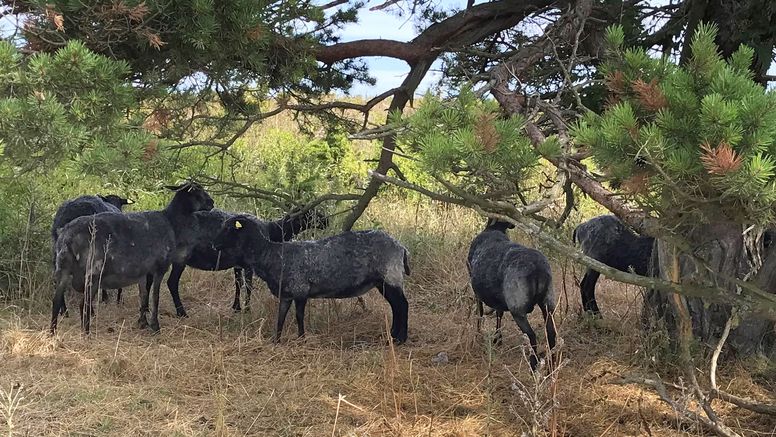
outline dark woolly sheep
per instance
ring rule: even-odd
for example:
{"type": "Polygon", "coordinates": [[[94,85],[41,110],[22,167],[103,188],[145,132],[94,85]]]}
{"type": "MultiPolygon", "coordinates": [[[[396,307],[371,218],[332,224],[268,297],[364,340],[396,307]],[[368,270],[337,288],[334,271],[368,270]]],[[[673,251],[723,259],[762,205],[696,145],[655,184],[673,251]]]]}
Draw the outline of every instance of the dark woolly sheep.
{"type": "Polygon", "coordinates": [[[319,240],[292,242],[273,242],[270,238],[274,226],[247,215],[240,215],[226,220],[214,244],[217,249],[236,248],[243,254],[243,259],[268,286],[271,292],[280,299],[280,303],[274,340],[279,340],[291,301],[295,303],[299,337],[304,336],[304,311],[307,300],[311,298],[348,298],[360,296],[373,288],[378,288],[392,308],[391,337],[399,343],[407,341],[408,305],[403,288],[405,276],[410,274],[407,249],[383,231],[350,231],[319,240]]]}
{"type": "MultiPolygon", "coordinates": [[[[51,230],[52,238],[52,252],[53,252],[59,232],[66,224],[79,217],[92,215],[104,212],[121,212],[124,205],[134,204],[134,201],[111,194],[106,196],[100,195],[87,195],[68,200],[61,204],[55,214],[51,230]]],[[[107,290],[102,289],[102,300],[107,301],[108,297],[107,290]]],[[[65,304],[62,308],[62,313],[65,314],[67,309],[65,304]]],[[[120,299],[121,289],[118,289],[118,299],[120,299]]]]}
{"type": "Polygon", "coordinates": [[[167,188],[176,192],[165,210],[128,213],[106,212],[73,220],[62,229],[55,245],[56,261],[55,279],[56,289],[52,306],[51,333],[55,331],[59,312],[64,300],[64,292],[69,286],[82,293],[80,304],[82,329],[89,333],[93,299],[98,284],[109,288],[118,288],[137,283],[141,290],[139,327],[151,327],[154,332],[159,332],[158,312],[159,290],[163,276],[172,262],[183,263],[197,241],[198,225],[194,212],[213,209],[213,200],[201,186],[191,181],[182,185],[167,188]],[[149,307],[149,291],[145,280],[148,273],[153,275],[150,321],[145,317],[149,307]],[[85,301],[89,302],[84,312],[85,301]]]}
{"type": "MultiPolygon", "coordinates": [[[[615,215],[601,215],[593,218],[577,226],[573,233],[573,241],[579,244],[584,254],[600,262],[624,272],[634,272],[640,275],[647,275],[654,241],[654,237],[640,236],[627,227],[615,215]]],[[[580,285],[583,310],[599,316],[600,310],[595,299],[595,289],[600,273],[588,267],[580,285]]]]}
{"type": "MultiPolygon", "coordinates": [[[[179,285],[181,276],[187,266],[200,270],[215,271],[234,269],[235,285],[235,293],[232,307],[235,312],[241,311],[240,298],[241,291],[244,282],[246,290],[245,307],[249,308],[252,289],[252,269],[242,261],[242,253],[235,248],[224,249],[220,253],[213,248],[213,242],[223,223],[228,219],[238,215],[216,209],[209,211],[202,211],[195,214],[198,221],[200,236],[196,245],[184,264],[173,263],[167,284],[176,308],[176,312],[179,317],[188,317],[179,295],[179,285]]],[[[304,213],[291,212],[280,219],[271,223],[269,239],[276,242],[287,241],[306,229],[315,228],[323,229],[328,226],[328,218],[318,210],[309,210],[304,213]]],[[[146,283],[150,284],[153,278],[149,277],[146,283]]]]}
{"type": "Polygon", "coordinates": [[[538,363],[537,339],[534,331],[528,321],[527,316],[538,305],[544,316],[548,344],[551,350],[556,344],[556,332],[552,315],[555,307],[555,303],[551,269],[547,258],[540,252],[511,241],[505,231],[515,227],[509,222],[489,220],[484,230],[475,237],[471,244],[468,255],[468,266],[472,287],[477,299],[479,314],[482,318],[482,303],[494,309],[497,317],[496,342],[501,343],[501,318],[505,310],[509,312],[520,329],[528,336],[532,351],[530,358],[531,369],[535,370],[538,363]]]}

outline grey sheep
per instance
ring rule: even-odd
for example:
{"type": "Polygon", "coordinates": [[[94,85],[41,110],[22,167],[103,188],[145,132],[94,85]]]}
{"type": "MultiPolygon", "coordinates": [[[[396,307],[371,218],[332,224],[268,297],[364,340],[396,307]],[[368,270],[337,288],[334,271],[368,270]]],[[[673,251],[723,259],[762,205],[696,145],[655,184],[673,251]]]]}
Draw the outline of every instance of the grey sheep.
{"type": "MultiPolygon", "coordinates": [[[[654,238],[647,236],[640,236],[627,227],[615,215],[603,215],[592,218],[576,227],[572,237],[574,242],[578,244],[584,254],[600,262],[624,272],[630,272],[631,267],[636,274],[647,275],[654,242],[654,238]]],[[[581,297],[583,310],[592,314],[599,315],[600,311],[595,298],[595,289],[600,273],[588,267],[580,284],[581,297]]]]}
{"type": "MultiPolygon", "coordinates": [[[[199,237],[196,244],[184,263],[173,263],[167,281],[167,285],[170,292],[179,317],[188,317],[180,298],[179,291],[180,279],[187,266],[200,270],[215,271],[234,269],[235,285],[235,293],[232,307],[235,312],[241,311],[240,298],[241,290],[244,283],[246,290],[245,306],[249,308],[252,289],[252,269],[242,261],[242,253],[235,248],[227,249],[220,252],[213,248],[213,241],[220,230],[223,222],[238,214],[216,209],[194,213],[198,222],[199,237]]],[[[288,241],[300,232],[313,227],[324,228],[328,226],[328,218],[319,211],[312,209],[302,213],[291,212],[279,219],[271,222],[270,233],[269,237],[271,241],[288,241]]],[[[146,284],[150,286],[153,277],[149,276],[146,284]]]]}
{"type": "Polygon", "coordinates": [[[538,305],[544,316],[547,338],[550,349],[554,348],[556,340],[556,332],[552,315],[555,307],[555,303],[551,269],[547,258],[540,252],[511,241],[506,234],[506,230],[515,226],[510,223],[490,219],[484,230],[472,240],[468,255],[468,266],[472,287],[477,299],[479,314],[482,318],[482,303],[494,309],[497,317],[496,342],[501,343],[501,318],[505,310],[509,312],[522,332],[527,335],[533,352],[530,357],[531,368],[535,370],[538,363],[537,338],[526,316],[538,305]]]}
{"type": "Polygon", "coordinates": [[[278,342],[291,301],[295,302],[298,336],[304,336],[304,311],[307,300],[311,298],[348,298],[360,296],[373,288],[377,288],[389,303],[392,310],[391,336],[398,344],[407,341],[408,317],[408,303],[403,290],[405,276],[410,274],[407,249],[383,231],[350,231],[319,240],[292,242],[271,242],[272,225],[247,215],[239,215],[225,221],[214,245],[217,249],[236,248],[243,253],[243,258],[258,276],[266,282],[271,292],[280,299],[280,303],[274,339],[278,342]]]}
{"type": "MultiPolygon", "coordinates": [[[[78,217],[92,215],[104,212],[121,212],[124,205],[134,204],[134,201],[112,194],[108,195],[86,195],[63,202],[57,210],[54,217],[51,230],[52,240],[52,253],[58,236],[59,231],[67,224],[78,217]]],[[[103,288],[102,293],[102,300],[107,302],[108,296],[107,291],[103,288]]],[[[63,303],[62,314],[66,314],[67,308],[63,303]]],[[[120,300],[121,292],[119,288],[116,300],[120,300]]]]}
{"type": "Polygon", "coordinates": [[[105,212],[91,216],[79,217],[68,224],[61,230],[55,246],[56,260],[55,278],[56,288],[52,304],[51,333],[55,332],[59,312],[64,300],[64,292],[69,286],[83,294],[80,301],[82,330],[89,332],[93,300],[98,284],[108,288],[118,288],[137,283],[141,288],[139,327],[149,327],[155,332],[159,332],[158,311],[159,289],[162,278],[172,262],[184,262],[195,244],[198,233],[194,212],[213,209],[213,200],[201,186],[193,182],[187,182],[181,185],[166,187],[176,193],[164,210],[129,213],[105,212]],[[150,321],[145,317],[149,307],[149,290],[145,282],[147,274],[153,275],[150,321]],[[85,311],[85,300],[89,300],[85,311]]]}

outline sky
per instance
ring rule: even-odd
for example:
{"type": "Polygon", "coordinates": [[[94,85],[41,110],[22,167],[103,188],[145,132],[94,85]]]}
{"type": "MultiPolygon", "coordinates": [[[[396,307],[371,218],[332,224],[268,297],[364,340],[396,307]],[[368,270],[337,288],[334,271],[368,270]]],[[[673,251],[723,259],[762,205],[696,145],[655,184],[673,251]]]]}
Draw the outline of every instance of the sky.
{"type": "MultiPolygon", "coordinates": [[[[405,17],[400,18],[391,13],[383,11],[370,11],[369,8],[384,3],[385,0],[368,0],[365,7],[360,10],[358,23],[350,24],[344,27],[341,33],[343,42],[361,39],[387,39],[407,42],[417,36],[412,21],[405,17]]],[[[370,69],[370,75],[377,80],[376,85],[356,84],[351,90],[351,95],[369,97],[377,95],[392,88],[399,86],[409,72],[409,66],[403,61],[382,57],[373,57],[365,59],[370,69]]],[[[419,94],[423,94],[433,82],[439,78],[441,62],[437,60],[416,91],[419,94]]],[[[467,0],[437,0],[437,3],[444,6],[461,8],[465,6],[467,0]]]]}

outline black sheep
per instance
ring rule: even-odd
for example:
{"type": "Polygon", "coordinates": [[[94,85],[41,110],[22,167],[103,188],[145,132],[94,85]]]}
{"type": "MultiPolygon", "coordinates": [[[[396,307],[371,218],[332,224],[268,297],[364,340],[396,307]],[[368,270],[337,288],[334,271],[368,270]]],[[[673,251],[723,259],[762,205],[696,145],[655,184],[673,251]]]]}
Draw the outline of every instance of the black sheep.
{"type": "Polygon", "coordinates": [[[408,251],[397,241],[383,231],[350,231],[319,240],[292,242],[273,242],[270,238],[274,226],[246,214],[227,219],[214,243],[217,249],[236,248],[243,253],[243,259],[268,286],[271,292],[280,299],[276,329],[274,338],[278,342],[291,301],[295,303],[299,337],[304,335],[304,310],[308,298],[348,298],[360,296],[373,288],[378,288],[392,308],[392,321],[391,336],[398,344],[407,340],[408,303],[403,290],[405,275],[409,275],[408,251]]]}
{"type": "Polygon", "coordinates": [[[501,343],[501,318],[505,310],[509,312],[518,326],[528,337],[533,352],[530,357],[531,368],[535,371],[537,363],[537,341],[535,333],[526,317],[538,305],[544,316],[547,338],[550,349],[555,346],[556,332],[552,315],[555,305],[551,268],[546,257],[540,252],[511,241],[505,231],[514,227],[511,223],[490,219],[484,230],[473,239],[469,250],[467,266],[469,270],[472,288],[477,298],[478,309],[481,317],[483,303],[497,312],[496,342],[501,343]]]}
{"type": "MultiPolygon", "coordinates": [[[[636,274],[647,275],[654,242],[654,238],[646,236],[640,236],[627,227],[615,215],[601,215],[593,218],[577,226],[573,233],[573,241],[579,244],[584,254],[600,262],[624,272],[630,272],[632,268],[636,274]]],[[[600,311],[595,298],[595,287],[600,273],[588,267],[580,284],[583,311],[598,315],[600,311]]]]}
{"type": "MultiPolygon", "coordinates": [[[[246,291],[245,307],[249,307],[252,288],[252,269],[242,261],[241,252],[235,248],[224,249],[220,253],[213,248],[213,241],[225,220],[238,215],[217,209],[209,211],[203,211],[195,213],[198,223],[200,234],[196,245],[184,263],[173,263],[167,283],[179,317],[186,317],[187,314],[179,296],[179,285],[181,276],[187,266],[200,270],[215,271],[234,269],[235,285],[235,293],[232,307],[235,312],[241,312],[240,295],[244,280],[246,291]]],[[[272,222],[271,232],[269,236],[271,241],[288,241],[300,232],[313,227],[324,228],[328,226],[328,218],[317,210],[309,210],[304,213],[291,212],[280,219],[272,222]]],[[[150,284],[152,277],[146,281],[150,284]]]]}
{"type": "MultiPolygon", "coordinates": [[[[109,195],[86,195],[63,202],[57,210],[54,217],[51,230],[52,238],[52,252],[53,252],[60,229],[73,220],[79,217],[92,215],[104,212],[121,212],[124,205],[134,204],[134,201],[111,194],[109,195]]],[[[108,297],[107,290],[102,289],[102,300],[107,301],[108,297]]],[[[62,313],[65,314],[67,309],[65,304],[62,308],[62,313]]],[[[118,300],[121,295],[121,289],[118,289],[118,300]]]]}
{"type": "Polygon", "coordinates": [[[91,216],[79,217],[62,228],[55,246],[56,260],[55,278],[56,289],[52,305],[51,333],[55,331],[59,312],[64,300],[64,292],[69,286],[82,293],[80,302],[82,329],[88,334],[93,311],[92,302],[98,284],[108,288],[120,288],[137,282],[141,290],[139,327],[150,326],[153,331],[159,332],[158,312],[159,288],[163,276],[172,262],[183,262],[195,244],[198,233],[194,212],[213,209],[213,200],[201,186],[193,182],[188,182],[182,185],[168,188],[176,193],[164,210],[129,213],[105,212],[91,216]],[[146,317],[149,307],[149,290],[144,279],[149,274],[154,275],[150,313],[150,322],[146,317]],[[84,311],[85,300],[89,301],[84,311]]]}

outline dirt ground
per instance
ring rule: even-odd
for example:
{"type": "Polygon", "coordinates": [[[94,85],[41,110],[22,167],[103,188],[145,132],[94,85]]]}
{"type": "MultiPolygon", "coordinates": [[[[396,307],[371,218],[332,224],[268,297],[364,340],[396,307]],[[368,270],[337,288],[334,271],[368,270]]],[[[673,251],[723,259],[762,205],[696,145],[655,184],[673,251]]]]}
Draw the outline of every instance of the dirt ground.
{"type": "MultiPolygon", "coordinates": [[[[487,320],[481,334],[477,333],[470,292],[462,275],[451,275],[444,284],[429,272],[419,272],[406,289],[410,305],[410,341],[395,348],[386,342],[386,327],[391,314],[387,303],[374,291],[366,296],[364,308],[355,301],[314,301],[308,304],[307,338],[295,339],[294,317],[289,316],[281,345],[269,342],[277,301],[261,286],[254,294],[252,311],[235,315],[231,310],[231,272],[212,273],[188,271],[181,292],[191,317],[178,320],[165,289],[162,294],[161,335],[154,336],[133,326],[137,317],[137,291],[125,290],[125,303],[100,304],[93,334],[84,338],[73,315],[61,321],[59,334],[52,338],[46,332],[49,318],[42,304],[37,312],[9,306],[0,312],[0,415],[0,429],[14,435],[39,436],[127,436],[261,436],[516,436],[529,431],[559,436],[650,435],[654,436],[705,435],[699,426],[678,423],[669,409],[647,388],[612,383],[620,376],[660,370],[661,362],[650,355],[661,339],[645,338],[639,326],[640,296],[636,288],[603,280],[598,294],[604,320],[580,317],[578,291],[570,271],[566,281],[556,277],[556,290],[560,300],[556,317],[562,342],[559,350],[565,363],[557,371],[557,378],[532,378],[522,350],[524,342],[512,320],[505,319],[505,339],[501,347],[490,347],[494,321],[487,320]]],[[[732,392],[773,402],[775,383],[755,378],[737,362],[723,362],[720,380],[732,392]]],[[[715,403],[727,424],[744,435],[776,435],[776,422],[715,403]]],[[[531,318],[538,332],[543,330],[539,310],[531,318]]],[[[78,307],[72,294],[69,301],[71,312],[78,307]]]]}

